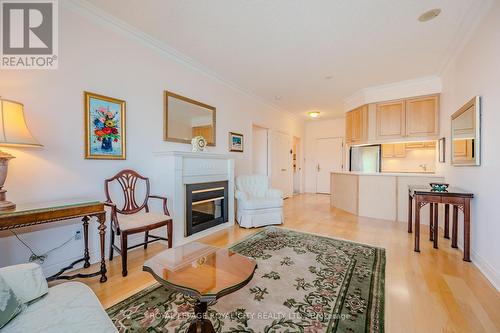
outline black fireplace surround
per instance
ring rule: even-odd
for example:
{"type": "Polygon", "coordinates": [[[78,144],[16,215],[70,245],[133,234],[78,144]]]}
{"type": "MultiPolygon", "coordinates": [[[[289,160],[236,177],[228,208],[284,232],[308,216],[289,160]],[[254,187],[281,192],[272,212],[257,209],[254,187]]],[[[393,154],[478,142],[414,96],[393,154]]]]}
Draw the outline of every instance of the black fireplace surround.
{"type": "Polygon", "coordinates": [[[185,236],[189,236],[220,224],[228,222],[228,181],[191,184],[186,184],[186,225],[185,236]]]}

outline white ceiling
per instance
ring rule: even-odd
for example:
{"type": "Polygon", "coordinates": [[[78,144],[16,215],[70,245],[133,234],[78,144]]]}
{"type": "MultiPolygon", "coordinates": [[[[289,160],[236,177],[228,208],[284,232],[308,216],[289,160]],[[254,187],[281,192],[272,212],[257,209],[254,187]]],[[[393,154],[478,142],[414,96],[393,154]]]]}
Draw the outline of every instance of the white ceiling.
{"type": "Polygon", "coordinates": [[[365,87],[438,74],[456,47],[475,8],[483,4],[485,0],[213,0],[209,1],[189,0],[88,0],[93,5],[186,55],[211,71],[284,110],[305,115],[310,110],[320,110],[325,117],[342,115],[343,99],[365,87]],[[441,15],[425,24],[416,20],[422,13],[433,8],[442,8],[441,15]],[[332,80],[324,79],[331,74],[332,80]]]}

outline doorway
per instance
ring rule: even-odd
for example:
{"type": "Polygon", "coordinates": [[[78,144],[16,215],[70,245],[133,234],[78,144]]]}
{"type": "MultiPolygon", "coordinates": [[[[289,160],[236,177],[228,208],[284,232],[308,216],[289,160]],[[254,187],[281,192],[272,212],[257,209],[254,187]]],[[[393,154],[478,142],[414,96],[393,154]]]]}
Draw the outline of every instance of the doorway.
{"type": "Polygon", "coordinates": [[[301,192],[302,165],[301,144],[301,138],[293,136],[292,152],[293,184],[293,194],[300,194],[301,192]]]}
{"type": "Polygon", "coordinates": [[[344,141],[342,137],[336,137],[332,138],[320,138],[316,139],[315,151],[316,157],[316,193],[329,194],[331,193],[331,182],[330,180],[331,172],[343,170],[344,148],[344,141]]]}
{"type": "Polygon", "coordinates": [[[268,148],[269,144],[268,133],[268,129],[254,124],[252,127],[252,173],[256,174],[269,176],[269,167],[268,148]]]}

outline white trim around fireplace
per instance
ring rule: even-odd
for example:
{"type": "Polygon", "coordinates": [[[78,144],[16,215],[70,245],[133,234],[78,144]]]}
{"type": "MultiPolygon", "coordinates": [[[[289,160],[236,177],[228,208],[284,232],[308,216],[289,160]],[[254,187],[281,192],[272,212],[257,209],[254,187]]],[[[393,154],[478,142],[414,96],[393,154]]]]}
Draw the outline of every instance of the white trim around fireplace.
{"type": "Polygon", "coordinates": [[[163,193],[167,193],[169,204],[169,210],[173,220],[173,247],[178,246],[195,240],[234,225],[234,161],[230,155],[199,152],[166,151],[154,153],[154,178],[152,183],[163,193]],[[190,184],[221,181],[228,180],[228,222],[216,226],[187,237],[185,236],[186,224],[186,214],[185,210],[186,204],[186,184],[190,184]]]}

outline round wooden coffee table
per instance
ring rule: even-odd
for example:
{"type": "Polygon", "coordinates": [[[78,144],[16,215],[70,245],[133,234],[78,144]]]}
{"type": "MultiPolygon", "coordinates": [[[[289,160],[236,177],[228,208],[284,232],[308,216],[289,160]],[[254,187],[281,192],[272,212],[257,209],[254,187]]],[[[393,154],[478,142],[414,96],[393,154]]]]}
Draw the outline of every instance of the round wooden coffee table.
{"type": "Polygon", "coordinates": [[[203,332],[208,333],[215,332],[212,324],[206,316],[207,308],[210,302],[241,289],[251,280],[257,267],[256,261],[226,249],[219,248],[196,242],[192,242],[185,245],[163,251],[145,262],[143,266],[143,270],[151,273],[156,280],[171,290],[183,293],[196,299],[195,310],[196,317],[189,326],[187,333],[203,332]]]}

